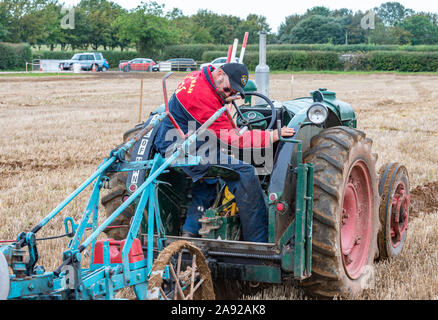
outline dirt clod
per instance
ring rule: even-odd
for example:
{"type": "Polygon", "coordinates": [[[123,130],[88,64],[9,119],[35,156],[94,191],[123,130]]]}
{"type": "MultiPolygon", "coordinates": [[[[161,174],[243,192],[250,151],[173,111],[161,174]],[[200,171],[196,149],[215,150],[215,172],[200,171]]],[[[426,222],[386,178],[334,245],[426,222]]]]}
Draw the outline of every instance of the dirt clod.
{"type": "Polygon", "coordinates": [[[410,212],[412,216],[417,216],[421,213],[428,213],[438,211],[438,181],[427,183],[428,184],[418,186],[410,190],[411,199],[410,206],[410,212]]]}

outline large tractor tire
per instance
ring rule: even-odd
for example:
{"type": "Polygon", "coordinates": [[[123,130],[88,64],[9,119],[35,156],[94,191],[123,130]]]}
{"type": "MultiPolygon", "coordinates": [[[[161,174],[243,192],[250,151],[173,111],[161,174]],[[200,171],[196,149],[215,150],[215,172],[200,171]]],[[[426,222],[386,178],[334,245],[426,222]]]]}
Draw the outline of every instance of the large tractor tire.
{"type": "Polygon", "coordinates": [[[314,163],[314,193],[313,216],[312,253],[312,276],[302,282],[303,287],[308,295],[323,298],[332,298],[336,296],[348,296],[360,294],[362,290],[368,287],[373,274],[372,265],[377,253],[377,235],[379,228],[379,205],[378,182],[375,165],[378,156],[371,153],[372,140],[367,138],[363,132],[355,129],[344,127],[333,127],[324,130],[316,136],[312,138],[310,148],[304,155],[304,161],[314,163]]]}
{"type": "MultiPolygon", "coordinates": [[[[117,208],[121,206],[124,201],[130,195],[126,188],[127,172],[117,172],[109,176],[110,180],[109,184],[110,188],[110,192],[104,196],[102,198],[101,202],[105,209],[105,212],[108,218],[117,208]]],[[[128,232],[131,219],[135,213],[135,205],[133,203],[111,223],[110,227],[104,231],[107,236],[116,240],[122,240],[126,238],[128,232]]],[[[142,125],[138,125],[124,133],[123,138],[124,143],[131,139],[142,129],[142,125]]],[[[129,149],[125,156],[125,160],[130,161],[131,153],[129,149]]]]}

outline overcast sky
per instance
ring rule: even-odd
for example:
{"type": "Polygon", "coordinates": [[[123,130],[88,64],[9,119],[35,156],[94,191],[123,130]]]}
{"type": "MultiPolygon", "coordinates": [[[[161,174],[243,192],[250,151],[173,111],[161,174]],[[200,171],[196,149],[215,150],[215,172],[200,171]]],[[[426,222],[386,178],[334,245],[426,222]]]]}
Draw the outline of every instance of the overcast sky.
{"type": "MultiPolygon", "coordinates": [[[[287,16],[294,14],[302,14],[308,9],[315,6],[324,6],[330,9],[348,8],[354,11],[360,10],[364,12],[379,6],[383,3],[396,0],[363,0],[359,1],[343,0],[303,0],[299,1],[293,0],[214,0],[195,1],[189,0],[165,0],[167,1],[156,0],[155,2],[165,5],[165,12],[170,11],[174,8],[179,8],[187,16],[193,15],[200,9],[207,9],[218,14],[224,14],[237,16],[245,19],[249,13],[265,16],[273,32],[277,32],[278,28],[287,16]]],[[[438,1],[416,0],[399,0],[398,2],[415,11],[422,11],[438,13],[438,1]]],[[[112,0],[128,10],[136,7],[143,1],[139,0],[112,0]]],[[[59,0],[69,6],[74,5],[80,2],[79,0],[59,0]]]]}

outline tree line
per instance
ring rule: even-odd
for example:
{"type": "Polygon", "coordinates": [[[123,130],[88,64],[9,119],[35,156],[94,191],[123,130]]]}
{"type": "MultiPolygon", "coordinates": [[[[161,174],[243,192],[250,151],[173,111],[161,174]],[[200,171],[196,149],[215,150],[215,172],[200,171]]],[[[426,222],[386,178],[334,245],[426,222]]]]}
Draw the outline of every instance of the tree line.
{"type": "MultiPolygon", "coordinates": [[[[279,28],[278,37],[279,42],[309,44],[321,43],[342,44],[370,44],[385,45],[389,44],[402,45],[432,45],[438,43],[438,14],[427,12],[416,12],[397,2],[386,2],[373,9],[374,14],[371,28],[363,28],[362,20],[370,17],[370,12],[354,11],[345,8],[332,10],[322,6],[310,8],[304,15],[289,15],[279,28]]],[[[371,26],[368,20],[365,26],[371,26]]]]}
{"type": "Polygon", "coordinates": [[[63,10],[64,5],[57,0],[2,0],[0,4],[0,42],[25,42],[34,47],[48,46],[52,50],[59,46],[63,50],[71,50],[91,48],[95,50],[102,47],[106,50],[134,48],[143,53],[153,53],[166,45],[201,43],[211,43],[222,44],[229,43],[230,39],[241,38],[245,32],[250,32],[249,43],[257,42],[259,31],[272,32],[264,17],[250,13],[245,20],[231,15],[219,15],[207,10],[200,10],[193,16],[184,16],[181,10],[176,8],[166,13],[163,6],[153,1],[143,2],[136,8],[128,10],[114,2],[107,0],[83,0],[76,6],[67,10],[63,10]],[[61,21],[71,12],[75,13],[73,21],[68,21],[68,27],[63,26],[61,21]]]}
{"type": "Polygon", "coordinates": [[[185,16],[179,8],[166,12],[164,5],[160,5],[153,1],[143,2],[136,8],[128,10],[113,1],[105,0],[82,0],[73,9],[73,21],[68,21],[74,28],[65,28],[62,24],[67,15],[64,4],[56,0],[1,0],[0,5],[0,42],[27,43],[34,47],[48,46],[52,50],[59,48],[63,50],[94,49],[102,48],[107,50],[135,48],[139,53],[152,55],[168,45],[187,44],[228,44],[235,38],[242,39],[244,32],[249,32],[249,44],[258,42],[258,32],[263,31],[268,33],[268,43],[305,44],[326,43],[337,44],[396,44],[403,45],[438,44],[438,15],[434,13],[414,11],[397,2],[386,2],[375,8],[373,29],[364,29],[360,24],[367,12],[355,11],[346,8],[333,10],[322,6],[313,7],[303,14],[294,14],[286,17],[277,32],[273,32],[264,16],[250,14],[244,19],[231,15],[218,14],[202,8],[195,15],[185,16]]]}

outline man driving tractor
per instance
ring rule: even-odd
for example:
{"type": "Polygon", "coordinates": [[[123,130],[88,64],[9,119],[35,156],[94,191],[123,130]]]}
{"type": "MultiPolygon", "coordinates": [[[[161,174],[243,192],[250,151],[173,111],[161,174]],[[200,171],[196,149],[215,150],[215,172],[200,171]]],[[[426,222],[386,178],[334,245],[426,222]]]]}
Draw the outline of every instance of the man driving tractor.
{"type": "MultiPolygon", "coordinates": [[[[214,158],[217,162],[212,161],[195,166],[182,167],[185,173],[193,179],[192,199],[183,228],[182,236],[191,237],[197,237],[200,226],[199,220],[202,216],[203,210],[209,208],[216,195],[215,185],[199,180],[204,176],[211,165],[219,163],[223,166],[232,169],[238,173],[241,178],[236,181],[224,180],[230,192],[234,195],[239,212],[242,228],[243,240],[254,242],[267,242],[268,232],[267,210],[260,182],[253,166],[236,159],[219,151],[214,158]]],[[[169,111],[184,134],[189,133],[190,123],[195,123],[196,129],[208,120],[215,112],[226,104],[240,98],[244,98],[244,88],[248,80],[248,69],[244,64],[236,63],[228,63],[219,68],[215,68],[211,65],[201,70],[190,73],[179,85],[169,101],[169,111]]],[[[240,133],[233,127],[226,115],[222,114],[208,129],[219,142],[243,148],[268,148],[279,139],[278,130],[251,130],[240,133]]],[[[159,127],[154,146],[163,155],[170,151],[174,141],[165,135],[176,128],[167,116],[159,127]]],[[[281,135],[286,137],[293,136],[295,132],[293,128],[282,127],[281,135]]],[[[203,144],[197,142],[196,149],[200,148],[203,144]]]]}

